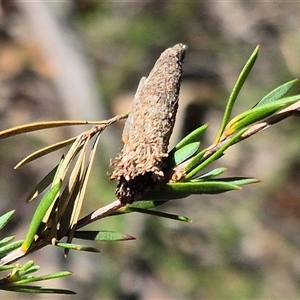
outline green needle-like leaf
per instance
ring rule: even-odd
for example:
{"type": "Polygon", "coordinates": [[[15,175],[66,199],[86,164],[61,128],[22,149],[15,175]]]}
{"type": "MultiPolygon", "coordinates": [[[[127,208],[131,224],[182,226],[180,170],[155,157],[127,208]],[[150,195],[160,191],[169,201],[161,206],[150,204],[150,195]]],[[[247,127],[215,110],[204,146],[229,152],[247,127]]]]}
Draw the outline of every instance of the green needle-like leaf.
{"type": "Polygon", "coordinates": [[[9,291],[23,293],[28,293],[35,294],[33,293],[40,294],[67,294],[65,295],[72,294],[76,294],[76,293],[70,290],[63,289],[49,288],[42,288],[44,287],[25,285],[10,284],[8,285],[0,285],[0,290],[4,290],[9,291]]]}
{"type": "Polygon", "coordinates": [[[13,283],[16,284],[24,284],[41,281],[56,279],[68,276],[73,275],[71,272],[65,271],[62,271],[58,272],[45,275],[34,277],[27,278],[19,280],[13,283]]]}
{"type": "Polygon", "coordinates": [[[119,232],[107,231],[76,231],[74,235],[75,238],[88,240],[99,241],[106,241],[104,242],[113,241],[120,241],[135,240],[136,238],[127,234],[117,233],[119,232]]]}
{"type": "Polygon", "coordinates": [[[14,250],[18,248],[22,245],[24,241],[22,240],[18,240],[20,241],[16,241],[9,244],[0,248],[0,258],[4,257],[6,255],[14,250]]]}
{"type": "Polygon", "coordinates": [[[201,175],[191,180],[192,182],[197,181],[205,181],[210,180],[220,175],[226,171],[228,169],[226,168],[217,168],[211,171],[201,175]]]}
{"type": "Polygon", "coordinates": [[[69,243],[65,243],[59,242],[55,245],[57,246],[66,249],[81,251],[92,252],[96,253],[100,253],[100,250],[96,248],[87,246],[74,244],[69,243]]]}
{"type": "MultiPolygon", "coordinates": [[[[164,203],[168,202],[170,196],[169,194],[169,198],[165,198],[164,201],[156,201],[144,199],[140,201],[137,201],[129,205],[124,209],[123,208],[122,213],[130,213],[134,211],[130,208],[138,208],[147,210],[148,209],[152,209],[163,204],[164,203]]],[[[154,193],[150,193],[149,199],[150,197],[151,199],[153,194],[156,194],[155,191],[154,193]]],[[[158,197],[157,199],[162,199],[158,197]]],[[[153,196],[154,199],[156,197],[154,196],[153,196]]],[[[166,193],[163,194],[166,195],[166,193]]]]}
{"type": "Polygon", "coordinates": [[[240,189],[238,185],[230,183],[215,181],[206,181],[204,182],[188,182],[180,183],[182,182],[174,183],[168,183],[164,185],[164,190],[167,192],[181,194],[179,193],[188,194],[214,194],[223,193],[228,191],[240,189]]]}
{"type": "Polygon", "coordinates": [[[150,210],[146,209],[137,208],[131,207],[133,208],[129,208],[134,212],[136,212],[151,215],[164,218],[180,221],[185,222],[190,222],[192,221],[188,218],[187,217],[173,214],[165,213],[163,212],[150,210]]]}
{"type": "Polygon", "coordinates": [[[242,186],[255,183],[261,182],[262,181],[256,178],[240,177],[229,177],[227,178],[220,178],[213,180],[217,182],[221,182],[233,184],[238,186],[242,186]]]}
{"type": "Polygon", "coordinates": [[[242,70],[238,78],[230,95],[224,114],[221,124],[220,128],[217,135],[214,143],[217,144],[219,141],[230,118],[233,107],[238,95],[252,68],[257,58],[259,50],[259,46],[257,46],[242,70]]]}
{"type": "Polygon", "coordinates": [[[35,265],[27,269],[24,273],[24,275],[26,275],[27,277],[27,275],[35,272],[39,270],[40,268],[40,266],[35,265]]]}
{"type": "Polygon", "coordinates": [[[35,262],[31,260],[26,263],[21,267],[22,271],[26,272],[28,270],[36,264],[33,263],[35,262]]]}
{"type": "Polygon", "coordinates": [[[15,265],[11,265],[7,264],[8,265],[4,265],[0,266],[0,272],[14,269],[15,267],[15,265]]]}
{"type": "Polygon", "coordinates": [[[21,247],[21,250],[25,253],[27,252],[32,243],[34,239],[34,237],[43,219],[49,208],[53,202],[56,198],[60,190],[62,184],[61,180],[60,182],[53,186],[46,194],[41,201],[36,209],[29,227],[29,229],[24,242],[21,247]]]}
{"type": "Polygon", "coordinates": [[[203,158],[206,152],[206,149],[203,150],[195,155],[192,159],[187,165],[185,168],[185,170],[186,174],[187,174],[197,167],[203,158]]]}
{"type": "Polygon", "coordinates": [[[200,144],[200,142],[194,142],[189,144],[188,144],[180,148],[171,155],[169,155],[167,163],[167,170],[170,169],[174,168],[174,167],[179,165],[196,153],[199,148],[200,144]]]}
{"type": "Polygon", "coordinates": [[[269,103],[277,100],[283,97],[292,87],[298,80],[296,79],[293,80],[288,82],[274,89],[255,105],[255,107],[269,103]]]}
{"type": "Polygon", "coordinates": [[[224,132],[225,136],[229,136],[238,130],[266,118],[273,114],[280,109],[281,109],[296,102],[300,100],[300,95],[284,98],[262,105],[257,106],[239,115],[231,120],[226,127],[224,132]]]}
{"type": "Polygon", "coordinates": [[[0,248],[6,245],[12,241],[15,237],[16,236],[11,236],[3,238],[0,242],[0,248]]]}
{"type": "Polygon", "coordinates": [[[9,221],[14,213],[15,211],[16,210],[12,210],[6,213],[1,216],[0,217],[0,230],[2,230],[9,221]]]}
{"type": "Polygon", "coordinates": [[[170,155],[174,153],[181,148],[191,143],[199,141],[200,137],[201,137],[208,127],[208,125],[206,124],[199,127],[190,133],[185,137],[170,151],[170,155]]]}

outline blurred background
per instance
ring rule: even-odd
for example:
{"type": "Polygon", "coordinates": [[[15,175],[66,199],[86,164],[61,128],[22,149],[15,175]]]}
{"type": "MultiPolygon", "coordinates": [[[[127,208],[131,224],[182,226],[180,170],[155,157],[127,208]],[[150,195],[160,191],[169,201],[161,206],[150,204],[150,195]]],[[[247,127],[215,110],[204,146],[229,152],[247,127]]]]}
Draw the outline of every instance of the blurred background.
{"type": "MultiPolygon", "coordinates": [[[[175,143],[190,131],[204,123],[209,123],[209,129],[204,138],[204,145],[209,145],[217,131],[228,96],[240,71],[257,44],[261,46],[258,60],[237,101],[235,114],[250,108],[272,89],[285,82],[300,76],[300,3],[281,1],[134,1],[86,1],[82,0],[29,2],[7,0],[1,2],[0,23],[0,130],[30,122],[61,119],[102,120],[130,110],[132,100],[140,78],[147,75],[162,51],[180,42],[188,44],[180,100],[180,108],[171,144],[175,143]]],[[[300,160],[299,117],[293,117],[231,148],[217,165],[228,168],[227,176],[253,176],[264,180],[260,184],[244,187],[243,190],[216,196],[198,196],[172,202],[164,206],[164,211],[189,216],[194,223],[188,224],[135,214],[98,221],[90,228],[121,231],[138,237],[137,241],[96,244],[101,248],[102,254],[72,252],[64,259],[62,250],[49,247],[36,252],[24,260],[32,259],[41,266],[41,274],[62,270],[71,270],[75,275],[64,280],[51,281],[44,285],[72,289],[79,294],[72,299],[223,299],[300,298],[300,160]]],[[[33,187],[57,162],[61,153],[52,154],[17,170],[12,169],[20,160],[33,151],[62,139],[76,135],[86,128],[47,130],[1,141],[0,162],[0,189],[1,213],[16,209],[13,220],[2,236],[15,233],[18,239],[23,238],[37,203],[25,204],[26,197],[33,187]]],[[[121,138],[122,124],[116,124],[104,133],[82,213],[87,213],[114,200],[114,184],[108,181],[109,159],[114,158],[122,146],[121,138]]],[[[31,296],[0,292],[0,298],[19,299],[54,299],[46,296],[31,296]]],[[[72,298],[58,295],[57,299],[72,298]]],[[[299,94],[299,86],[292,91],[299,94]]]]}

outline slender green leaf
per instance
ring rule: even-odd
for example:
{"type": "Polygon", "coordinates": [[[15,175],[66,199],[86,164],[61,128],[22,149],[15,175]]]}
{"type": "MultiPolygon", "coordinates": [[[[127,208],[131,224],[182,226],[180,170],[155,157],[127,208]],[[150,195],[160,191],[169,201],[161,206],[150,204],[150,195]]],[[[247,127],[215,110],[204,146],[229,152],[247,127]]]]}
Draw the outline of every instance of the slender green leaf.
{"type": "Polygon", "coordinates": [[[261,182],[261,180],[255,178],[241,177],[230,177],[226,178],[220,178],[213,180],[216,182],[221,182],[228,183],[240,186],[256,183],[261,182]]]}
{"type": "Polygon", "coordinates": [[[300,100],[300,95],[284,98],[262,105],[257,106],[241,114],[234,118],[230,121],[225,129],[225,135],[228,136],[240,129],[266,118],[273,114],[280,109],[281,109],[296,102],[300,100]]]}
{"type": "MultiPolygon", "coordinates": [[[[136,201],[129,205],[129,204],[119,209],[115,212],[109,215],[109,216],[113,216],[122,214],[133,213],[135,208],[139,209],[143,209],[146,210],[155,208],[162,205],[170,200],[169,198],[171,198],[174,194],[167,193],[163,191],[159,193],[163,195],[164,195],[165,199],[163,200],[159,197],[157,197],[157,200],[142,200],[136,201]]],[[[182,195],[176,195],[176,198],[182,198],[182,195]]],[[[149,198],[151,198],[152,194],[151,192],[149,198]]],[[[153,193],[156,194],[156,192],[153,193]]]]}
{"type": "Polygon", "coordinates": [[[257,58],[259,50],[259,46],[257,46],[242,70],[238,78],[230,95],[224,114],[221,124],[221,125],[215,140],[216,145],[219,141],[230,118],[231,112],[238,95],[252,68],[257,58]]]}
{"type": "Polygon", "coordinates": [[[0,272],[1,272],[14,269],[16,266],[14,265],[7,265],[9,264],[1,266],[0,267],[0,272]]]}
{"type": "Polygon", "coordinates": [[[16,236],[11,236],[3,238],[0,242],[0,248],[6,245],[12,241],[15,237],[16,236]]]}
{"type": "Polygon", "coordinates": [[[293,80],[288,82],[278,87],[273,90],[262,99],[254,106],[256,107],[262,105],[275,101],[283,97],[292,87],[298,80],[296,79],[293,80]]]}
{"type": "Polygon", "coordinates": [[[193,142],[182,147],[175,152],[174,152],[172,156],[170,155],[168,158],[167,165],[167,169],[171,169],[179,165],[196,153],[199,148],[200,144],[200,142],[193,142]]]}
{"type": "Polygon", "coordinates": [[[97,248],[81,245],[73,244],[69,243],[65,243],[59,242],[55,245],[57,246],[66,249],[81,251],[92,252],[96,253],[100,253],[100,250],[97,248]]]}
{"type": "Polygon", "coordinates": [[[0,230],[2,230],[9,221],[14,213],[15,211],[16,210],[12,210],[0,216],[0,230]]]}
{"type": "Polygon", "coordinates": [[[26,262],[21,268],[24,272],[29,269],[35,265],[34,261],[30,260],[31,261],[26,262]]]}
{"type": "Polygon", "coordinates": [[[130,213],[134,211],[130,208],[138,208],[145,209],[145,210],[154,208],[163,204],[169,201],[165,199],[165,201],[161,201],[145,200],[138,201],[134,202],[127,207],[121,212],[130,213]]]}
{"type": "Polygon", "coordinates": [[[76,293],[70,290],[63,289],[49,288],[45,288],[37,286],[23,285],[11,284],[7,284],[9,285],[0,285],[0,290],[4,290],[9,291],[23,293],[28,293],[35,294],[33,293],[40,294],[67,294],[65,295],[72,294],[76,294],[76,293]]]}
{"type": "Polygon", "coordinates": [[[199,127],[190,133],[185,137],[170,151],[170,155],[174,153],[181,148],[191,143],[199,141],[200,137],[201,137],[208,127],[208,125],[206,124],[199,127]]]}
{"type": "Polygon", "coordinates": [[[137,208],[131,207],[133,208],[129,208],[134,212],[136,212],[151,215],[164,218],[180,221],[185,222],[190,222],[192,221],[188,218],[187,217],[173,214],[165,213],[163,212],[150,210],[146,209],[137,208]]]}
{"type": "Polygon", "coordinates": [[[68,276],[73,275],[71,272],[67,271],[62,271],[58,272],[45,275],[34,277],[27,278],[19,280],[13,283],[16,284],[24,284],[41,281],[56,279],[68,276]]]}
{"type": "Polygon", "coordinates": [[[201,175],[197,177],[192,179],[191,181],[193,182],[195,181],[199,181],[210,180],[220,175],[226,171],[228,169],[227,168],[222,168],[224,167],[220,168],[217,168],[211,171],[201,175]]]}
{"type": "Polygon", "coordinates": [[[206,149],[203,150],[194,156],[190,162],[189,162],[185,168],[185,170],[184,168],[186,174],[190,172],[197,167],[203,158],[206,152],[206,149]]]}
{"type": "Polygon", "coordinates": [[[113,241],[120,241],[135,240],[136,238],[127,234],[117,233],[119,232],[107,231],[77,231],[74,233],[74,237],[80,239],[98,241],[106,241],[104,242],[113,241]]]}
{"type": "Polygon", "coordinates": [[[22,240],[18,240],[20,241],[16,241],[9,244],[0,248],[0,258],[4,257],[6,255],[16,249],[22,245],[24,241],[22,240]]]}
{"type": "Polygon", "coordinates": [[[25,275],[27,275],[35,272],[39,270],[40,268],[40,266],[35,265],[33,266],[32,266],[26,270],[24,272],[25,275]]]}
{"type": "MultiPolygon", "coordinates": [[[[44,214],[42,221],[42,223],[45,225],[41,227],[39,226],[38,230],[35,234],[39,236],[47,229],[51,228],[50,235],[48,230],[48,239],[52,238],[52,240],[57,239],[57,228],[58,220],[56,217],[56,210],[54,213],[53,209],[54,205],[56,209],[61,199],[61,194],[58,198],[58,194],[56,198],[50,205],[47,210],[44,214]],[[51,219],[50,217],[51,213],[53,215],[51,219]]],[[[65,159],[63,155],[58,165],[53,178],[51,185],[51,189],[57,184],[62,184],[63,180],[60,178],[62,166],[63,166],[65,159]]]]}
{"type": "Polygon", "coordinates": [[[205,182],[195,182],[173,183],[166,183],[164,186],[164,190],[167,192],[181,194],[179,193],[188,194],[215,194],[222,193],[233,190],[237,190],[241,188],[238,185],[230,183],[225,182],[213,181],[207,181],[205,182]]]}
{"type": "Polygon", "coordinates": [[[33,216],[32,220],[30,224],[29,229],[24,242],[21,247],[21,250],[25,253],[27,252],[33,241],[36,233],[46,213],[51,205],[55,200],[60,190],[62,183],[63,182],[59,182],[50,189],[43,198],[36,209],[33,216]]]}

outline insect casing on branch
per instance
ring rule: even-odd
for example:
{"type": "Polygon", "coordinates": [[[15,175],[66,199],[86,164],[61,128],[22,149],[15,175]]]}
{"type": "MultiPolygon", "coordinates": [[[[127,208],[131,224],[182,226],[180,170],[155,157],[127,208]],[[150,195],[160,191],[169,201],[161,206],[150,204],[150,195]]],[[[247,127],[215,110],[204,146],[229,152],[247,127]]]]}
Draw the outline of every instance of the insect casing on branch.
{"type": "Polygon", "coordinates": [[[118,185],[116,191],[116,195],[122,203],[131,203],[135,200],[139,199],[142,195],[150,190],[155,182],[160,182],[165,180],[165,175],[163,171],[168,153],[169,140],[173,130],[178,104],[183,60],[187,46],[181,43],[165,50],[160,56],[156,62],[148,77],[142,77],[135,95],[131,111],[125,125],[122,137],[124,145],[121,151],[111,164],[115,169],[109,178],[118,180],[118,185]]]}

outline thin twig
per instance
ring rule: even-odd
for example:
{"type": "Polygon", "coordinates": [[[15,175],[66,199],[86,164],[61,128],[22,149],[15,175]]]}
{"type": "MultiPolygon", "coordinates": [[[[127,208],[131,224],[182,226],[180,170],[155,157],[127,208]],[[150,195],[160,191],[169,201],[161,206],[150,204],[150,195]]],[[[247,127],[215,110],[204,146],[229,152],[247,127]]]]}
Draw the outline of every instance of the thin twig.
{"type": "Polygon", "coordinates": [[[107,205],[96,210],[78,221],[77,226],[76,228],[79,229],[91,223],[108,216],[109,215],[116,212],[121,208],[125,206],[126,206],[119,201],[121,200],[115,200],[115,201],[107,205]]]}

